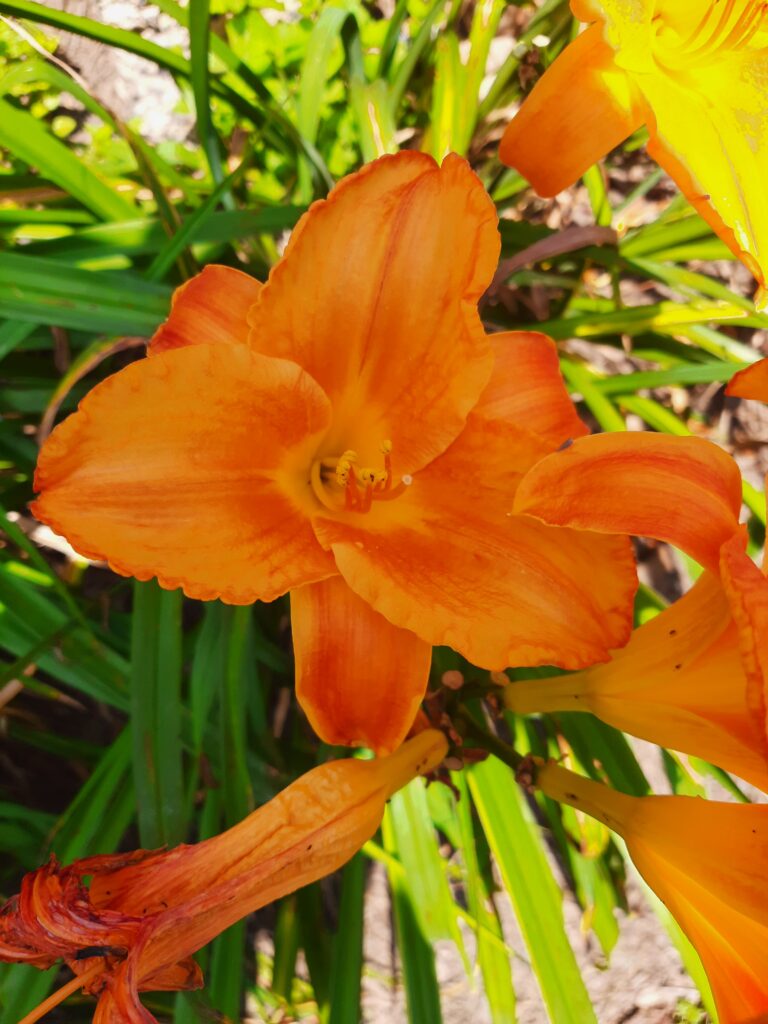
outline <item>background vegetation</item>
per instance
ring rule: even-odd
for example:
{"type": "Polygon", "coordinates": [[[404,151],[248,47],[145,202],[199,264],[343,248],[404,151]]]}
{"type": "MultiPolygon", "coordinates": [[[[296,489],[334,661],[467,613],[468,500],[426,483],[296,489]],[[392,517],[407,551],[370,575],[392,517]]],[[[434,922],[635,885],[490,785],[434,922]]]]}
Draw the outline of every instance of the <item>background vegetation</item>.
{"type": "MultiPolygon", "coordinates": [[[[755,314],[746,282],[724,247],[645,156],[640,133],[556,202],[538,201],[520,176],[497,162],[498,139],[516,103],[577,30],[566,2],[520,3],[416,0],[259,3],[255,0],[156,0],[162,12],[188,31],[188,49],[169,49],[133,31],[27,0],[0,0],[0,490],[4,519],[0,564],[0,896],[53,851],[61,859],[204,837],[230,825],[331,752],[315,739],[294,701],[286,599],[247,609],[201,604],[86,564],[27,513],[38,441],[98,380],[142,354],[143,342],[166,315],[172,290],[210,260],[238,266],[263,279],[303,209],[361,163],[401,147],[466,154],[499,207],[505,262],[482,307],[488,329],[536,327],[560,341],[563,374],[584,416],[597,428],[705,434],[749,454],[754,425],[723,409],[721,382],[758,356],[768,317],[755,314]],[[66,60],[62,30],[140,56],[173,76],[180,89],[179,112],[194,116],[187,140],[147,142],[139,122],[118,120],[66,60]]],[[[434,943],[454,942],[494,1024],[516,1021],[509,946],[493,899],[499,880],[509,895],[549,1016],[559,1024],[588,1024],[596,1018],[563,925],[560,887],[571,890],[583,911],[583,928],[607,960],[616,942],[627,872],[622,850],[603,828],[551,803],[525,800],[504,765],[488,761],[455,778],[456,792],[416,782],[392,801],[381,833],[337,878],[311,886],[257,917],[274,943],[255,963],[253,922],[236,925],[201,954],[208,985],[202,993],[149,995],[152,1012],[177,1023],[240,1017],[246,993],[252,1019],[358,1024],[365,882],[372,859],[387,869],[409,1019],[418,1024],[442,1020],[434,943]]],[[[647,793],[651,786],[627,738],[588,715],[565,715],[503,722],[521,749],[569,753],[585,771],[630,793],[647,793]]],[[[654,614],[696,570],[676,555],[646,546],[637,621],[654,614]]],[[[0,965],[0,1020],[14,1024],[55,984],[55,973],[0,965]]],[[[701,762],[663,752],[663,782],[675,792],[698,793],[713,776],[737,799],[748,798],[726,775],[701,762]]],[[[435,651],[433,685],[451,668],[476,681],[484,675],[447,650],[435,651]]],[[[765,496],[745,482],[754,546],[764,541],[765,496]]],[[[705,1003],[708,991],[695,955],[657,904],[705,1003]]],[[[67,1022],[89,1021],[92,1003],[76,996],[59,1014],[67,1022]]],[[[696,1009],[680,1007],[684,1020],[704,1019],[696,1009]]]]}

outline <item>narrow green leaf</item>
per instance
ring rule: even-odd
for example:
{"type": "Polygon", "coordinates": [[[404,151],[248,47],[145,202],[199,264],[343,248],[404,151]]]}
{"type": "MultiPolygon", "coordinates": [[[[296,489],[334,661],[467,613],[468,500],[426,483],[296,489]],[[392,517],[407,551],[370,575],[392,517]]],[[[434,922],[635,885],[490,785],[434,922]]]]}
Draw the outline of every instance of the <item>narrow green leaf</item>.
{"type": "Polygon", "coordinates": [[[280,900],[274,934],[274,956],[271,992],[290,1002],[300,940],[296,893],[280,900]]]}
{"type": "Polygon", "coordinates": [[[329,1010],[329,996],[331,980],[332,946],[325,919],[323,886],[322,882],[316,882],[300,889],[297,894],[298,910],[297,918],[298,922],[300,945],[304,952],[310,980],[318,1007],[318,1013],[321,1020],[326,1023],[329,1010]]]}
{"type": "Polygon", "coordinates": [[[624,419],[612,403],[595,385],[594,376],[586,366],[564,359],[561,363],[561,369],[570,388],[579,392],[590,411],[595,417],[604,431],[623,431],[627,429],[624,419]]]}
{"type": "Polygon", "coordinates": [[[356,116],[363,157],[366,162],[373,160],[387,153],[394,153],[398,149],[395,139],[395,128],[390,109],[388,88],[382,80],[370,83],[364,83],[357,78],[350,83],[350,92],[352,107],[356,116]]]}
{"type": "MultiPolygon", "coordinates": [[[[397,862],[398,871],[387,867],[392,899],[396,935],[403,971],[410,1024],[442,1024],[439,987],[436,974],[434,950],[423,932],[402,866],[397,862]]],[[[382,825],[382,832],[385,850],[396,859],[398,851],[396,833],[388,806],[382,825]]]]}
{"type": "Polygon", "coordinates": [[[135,582],[131,646],[131,717],[133,732],[133,766],[141,844],[149,848],[179,843],[185,834],[181,739],[181,592],[163,591],[154,580],[146,583],[135,582]]]}
{"type": "Polygon", "coordinates": [[[409,890],[414,897],[414,907],[426,937],[433,941],[440,939],[452,939],[466,961],[466,954],[458,925],[455,907],[445,873],[445,864],[437,846],[437,839],[430,815],[425,786],[420,778],[394,794],[388,806],[396,837],[398,854],[405,870],[409,890]]]}
{"type": "Polygon", "coordinates": [[[609,377],[594,380],[593,387],[605,395],[631,395],[641,389],[649,389],[705,383],[728,381],[736,371],[743,368],[743,364],[719,361],[672,366],[661,370],[647,370],[626,374],[616,374],[609,377]]]}
{"type": "Polygon", "coordinates": [[[469,150],[479,116],[480,90],[486,71],[491,44],[496,34],[500,20],[506,5],[504,0],[480,0],[474,7],[469,37],[469,54],[464,67],[464,101],[461,105],[457,151],[465,155],[469,150]]]}
{"type": "Polygon", "coordinates": [[[35,324],[16,320],[7,320],[0,325],[0,361],[4,358],[26,339],[35,330],[35,324]]]}
{"type": "Polygon", "coordinates": [[[135,213],[134,207],[85,165],[83,161],[54,136],[49,133],[40,121],[24,110],[20,110],[0,97],[0,144],[31,167],[35,168],[42,174],[99,216],[107,220],[125,220],[135,213]]]}
{"type": "Polygon", "coordinates": [[[253,809],[254,801],[252,788],[247,766],[247,740],[246,727],[248,719],[246,704],[249,697],[246,687],[245,659],[248,648],[249,626],[252,612],[250,607],[227,608],[229,626],[226,636],[226,656],[225,669],[221,682],[219,713],[221,733],[223,800],[226,824],[231,825],[240,820],[253,809]]]}
{"type": "Polygon", "coordinates": [[[583,180],[586,187],[596,224],[602,226],[610,227],[612,220],[612,214],[605,175],[601,165],[597,164],[587,170],[583,176],[583,180]]]}
{"type": "Polygon", "coordinates": [[[361,979],[363,967],[363,943],[365,876],[365,859],[362,853],[357,853],[343,870],[338,930],[333,945],[330,986],[328,1024],[358,1024],[361,1018],[360,1011],[361,979]]]}
{"type": "Polygon", "coordinates": [[[135,814],[135,800],[131,776],[131,729],[127,726],[105,751],[86,782],[56,824],[52,838],[53,849],[62,862],[67,863],[73,859],[95,853],[109,853],[116,847],[135,814]]]}
{"type": "Polygon", "coordinates": [[[503,944],[503,933],[491,896],[480,868],[470,795],[464,771],[453,774],[452,778],[459,794],[455,809],[460,831],[460,852],[465,867],[464,878],[469,910],[478,923],[476,936],[477,944],[477,959],[481,969],[486,994],[493,1024],[516,1024],[516,999],[513,985],[511,959],[500,945],[492,941],[490,936],[494,936],[503,944]]]}
{"type": "MultiPolygon", "coordinates": [[[[91,633],[77,627],[64,631],[57,649],[41,652],[37,667],[55,679],[123,711],[128,708],[127,666],[123,658],[91,633]]],[[[15,563],[0,564],[0,611],[2,615],[4,648],[17,657],[21,657],[43,638],[63,629],[68,620],[67,615],[47,596],[18,575],[15,563]]]]}
{"type": "Polygon", "coordinates": [[[208,162],[214,181],[220,185],[224,179],[220,148],[211,119],[209,80],[210,21],[209,0],[190,0],[189,7],[190,57],[192,91],[195,102],[197,134],[208,162]]]}
{"type": "Polygon", "coordinates": [[[441,161],[446,154],[455,149],[459,151],[461,132],[462,109],[465,98],[464,68],[461,61],[457,36],[450,31],[441,34],[436,43],[435,60],[435,75],[429,129],[429,150],[436,160],[441,161]]]}
{"type": "MultiPolygon", "coordinates": [[[[324,101],[330,61],[334,50],[341,45],[341,30],[347,18],[352,16],[349,10],[327,3],[321,10],[313,26],[306,48],[299,81],[299,90],[297,104],[297,127],[303,139],[312,144],[316,142],[320,119],[320,112],[324,101]]],[[[311,178],[311,163],[306,157],[299,162],[299,195],[304,202],[309,202],[313,194],[311,178]]]]}
{"type": "Polygon", "coordinates": [[[115,334],[119,333],[149,336],[168,313],[170,290],[167,286],[148,282],[134,274],[85,271],[60,261],[11,253],[0,253],[0,315],[30,322],[115,334]]]}
{"type": "Polygon", "coordinates": [[[540,837],[512,773],[506,765],[492,757],[471,769],[468,774],[469,786],[486,835],[514,906],[518,922],[525,939],[540,986],[552,1019],[559,1024],[598,1024],[564,928],[560,891],[545,857],[540,837]]]}
{"type": "Polygon", "coordinates": [[[195,212],[185,219],[181,227],[171,236],[152,262],[145,275],[148,280],[154,281],[162,279],[180,256],[183,250],[193,242],[203,229],[206,223],[212,216],[223,195],[242,177],[249,163],[250,153],[245,156],[234,172],[222,180],[195,212]]]}
{"type": "Polygon", "coordinates": [[[223,1018],[230,1021],[242,1020],[241,1007],[246,976],[244,970],[244,952],[247,921],[240,921],[235,924],[218,936],[211,945],[210,960],[208,972],[208,983],[211,1003],[223,1018]]]}

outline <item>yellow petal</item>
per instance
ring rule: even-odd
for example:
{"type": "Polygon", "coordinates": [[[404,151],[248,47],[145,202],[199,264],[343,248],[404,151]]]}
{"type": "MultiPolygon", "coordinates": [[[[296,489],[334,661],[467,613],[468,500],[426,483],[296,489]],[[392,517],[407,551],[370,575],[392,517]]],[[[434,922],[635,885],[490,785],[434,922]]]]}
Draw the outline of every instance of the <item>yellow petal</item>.
{"type": "Polygon", "coordinates": [[[757,279],[761,290],[765,289],[768,270],[768,150],[768,75],[766,71],[766,51],[748,49],[714,55],[707,63],[642,76],[638,81],[651,110],[649,153],[670,173],[693,206],[757,279]]]}

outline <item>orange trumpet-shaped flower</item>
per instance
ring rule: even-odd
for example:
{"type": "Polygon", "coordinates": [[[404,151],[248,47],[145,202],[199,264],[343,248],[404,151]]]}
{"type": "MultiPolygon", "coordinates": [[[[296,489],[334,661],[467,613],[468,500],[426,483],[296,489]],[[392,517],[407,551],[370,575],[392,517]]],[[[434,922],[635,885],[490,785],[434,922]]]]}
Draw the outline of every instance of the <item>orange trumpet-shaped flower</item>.
{"type": "Polygon", "coordinates": [[[549,797],[572,806],[600,820],[624,838],[633,861],[648,884],[665,903],[699,953],[710,982],[721,1024],[766,1024],[768,1020],[768,888],[765,881],[768,868],[768,806],[725,804],[687,797],[630,797],[550,763],[538,770],[536,784],[549,797]]]}
{"type": "Polygon", "coordinates": [[[688,594],[635,632],[627,646],[616,652],[610,662],[570,675],[513,683],[504,689],[505,705],[516,712],[590,711],[613,726],[650,741],[706,759],[768,791],[768,721],[765,714],[768,695],[768,581],[743,553],[743,539],[737,535],[721,549],[721,579],[706,571],[688,594]]]}
{"type": "Polygon", "coordinates": [[[574,182],[587,169],[644,123],[650,133],[649,152],[675,180],[693,206],[759,281],[758,305],[767,303],[766,276],[768,269],[768,205],[764,185],[768,170],[768,8],[762,0],[571,0],[572,11],[590,27],[569,45],[546,72],[507,129],[500,147],[501,160],[519,169],[542,195],[553,195],[574,182]]]}
{"type": "MultiPolygon", "coordinates": [[[[62,868],[55,860],[24,878],[20,893],[0,908],[0,960],[27,963],[45,969],[62,957],[79,978],[65,986],[66,995],[76,984],[99,997],[94,1024],[146,1024],[155,1020],[139,1002],[138,992],[198,988],[203,976],[191,955],[226,928],[254,910],[337,869],[374,834],[380,823],[387,798],[418,774],[434,770],[448,751],[443,733],[428,730],[417,735],[389,757],[371,761],[348,759],[325,764],[307,773],[264,806],[224,833],[198,844],[165,851],[91,857],[62,868]]],[[[26,1021],[39,1019],[35,1012],[26,1021]]]]}
{"type": "Polygon", "coordinates": [[[549,527],[510,512],[519,480],[537,460],[584,430],[563,387],[553,342],[539,334],[484,334],[476,306],[496,267],[499,245],[495,207],[464,160],[450,155],[440,167],[425,154],[409,152],[383,158],[345,180],[303,217],[264,286],[227,267],[210,267],[177,291],[169,320],[154,337],[148,357],[96,386],[74,414],[54,431],[40,452],[34,513],[88,556],[107,560],[116,571],[185,590],[190,596],[239,603],[272,599],[291,590],[298,696],[318,733],[329,742],[394,749],[407,732],[426,687],[431,645],[448,645],[488,669],[545,663],[577,668],[602,659],[628,638],[635,574],[626,540],[549,527]]]}

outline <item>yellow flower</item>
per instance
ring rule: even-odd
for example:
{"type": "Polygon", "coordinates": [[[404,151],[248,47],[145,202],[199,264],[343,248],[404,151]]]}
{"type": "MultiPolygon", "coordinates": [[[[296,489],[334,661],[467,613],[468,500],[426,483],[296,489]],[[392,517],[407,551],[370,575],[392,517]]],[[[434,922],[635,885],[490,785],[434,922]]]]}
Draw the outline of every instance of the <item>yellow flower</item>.
{"type": "Polygon", "coordinates": [[[756,277],[760,286],[756,301],[762,309],[767,305],[766,272],[768,265],[768,75],[768,6],[761,0],[571,0],[574,16],[591,24],[549,68],[509,126],[501,143],[500,158],[524,174],[541,195],[553,195],[574,182],[583,172],[644,123],[649,128],[649,152],[673,178],[702,217],[756,277]]]}

